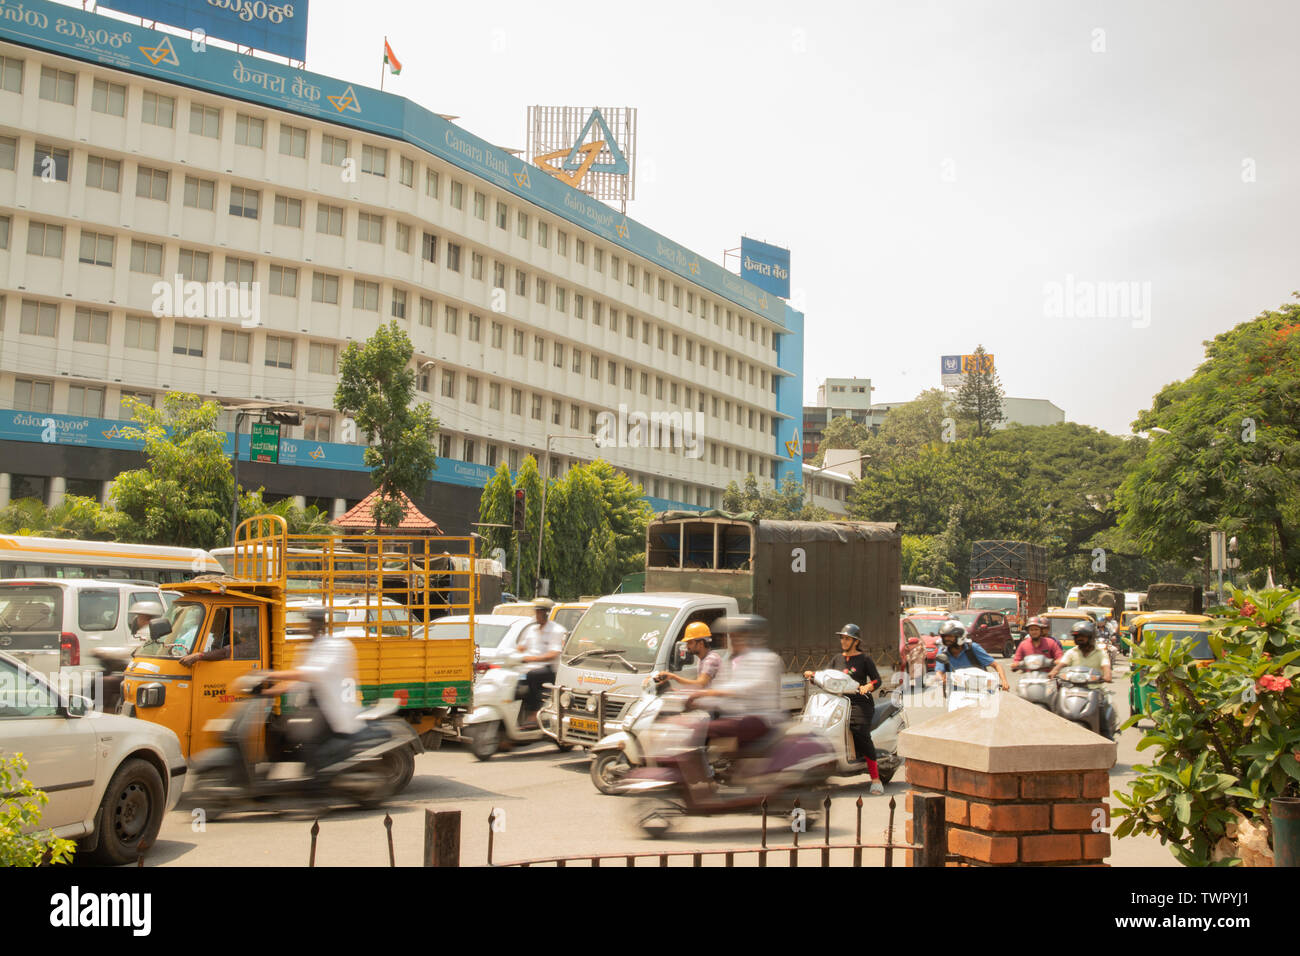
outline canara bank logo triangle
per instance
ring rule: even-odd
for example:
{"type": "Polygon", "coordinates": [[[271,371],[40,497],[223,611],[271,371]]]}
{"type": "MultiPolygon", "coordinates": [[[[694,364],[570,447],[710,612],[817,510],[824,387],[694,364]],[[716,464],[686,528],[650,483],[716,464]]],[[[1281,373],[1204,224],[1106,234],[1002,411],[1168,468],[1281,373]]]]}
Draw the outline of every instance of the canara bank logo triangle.
{"type": "Polygon", "coordinates": [[[165,63],[179,67],[179,61],[168,37],[164,37],[158,45],[153,47],[139,46],[138,48],[149,61],[155,66],[165,63]]]}
{"type": "Polygon", "coordinates": [[[798,430],[796,430],[792,439],[786,442],[785,444],[788,454],[791,459],[795,458],[799,447],[799,435],[798,430]]]}
{"type": "Polygon", "coordinates": [[[341,95],[327,95],[327,99],[333,104],[337,111],[341,112],[349,110],[360,113],[362,112],[359,106],[357,98],[353,88],[350,84],[341,95]]]}
{"type": "Polygon", "coordinates": [[[539,167],[559,179],[576,188],[589,171],[627,175],[631,167],[599,110],[594,109],[570,150],[560,150],[535,156],[534,161],[539,167]],[[596,125],[604,138],[585,143],[585,139],[592,130],[596,125]],[[596,162],[602,151],[607,149],[613,158],[602,162],[596,162]],[[562,157],[564,161],[557,163],[552,162],[562,157]]]}

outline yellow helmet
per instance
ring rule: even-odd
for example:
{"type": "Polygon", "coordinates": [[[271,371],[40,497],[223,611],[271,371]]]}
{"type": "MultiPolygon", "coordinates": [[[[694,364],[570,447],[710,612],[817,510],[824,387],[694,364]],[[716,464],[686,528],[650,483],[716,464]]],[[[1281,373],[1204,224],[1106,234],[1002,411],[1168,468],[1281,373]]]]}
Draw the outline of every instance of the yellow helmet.
{"type": "Polygon", "coordinates": [[[711,641],[712,633],[708,624],[701,621],[689,623],[684,634],[684,641],[698,640],[711,641]]]}

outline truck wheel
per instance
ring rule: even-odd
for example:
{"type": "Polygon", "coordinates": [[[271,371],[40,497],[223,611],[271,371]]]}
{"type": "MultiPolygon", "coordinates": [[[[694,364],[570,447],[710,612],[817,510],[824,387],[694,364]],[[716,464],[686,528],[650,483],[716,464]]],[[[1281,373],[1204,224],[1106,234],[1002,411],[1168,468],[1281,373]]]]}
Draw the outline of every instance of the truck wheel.
{"type": "Polygon", "coordinates": [[[470,725],[465,728],[465,735],[469,740],[471,751],[477,759],[485,761],[495,755],[499,748],[502,725],[500,721],[494,721],[470,725]]]}
{"type": "Polygon", "coordinates": [[[152,843],[160,828],[166,799],[163,781],[154,766],[144,759],[132,758],[124,762],[113,775],[106,790],[97,815],[98,846],[92,855],[93,861],[106,865],[122,865],[134,861],[140,842],[152,843]]]}
{"type": "Polygon", "coordinates": [[[590,767],[590,775],[593,783],[599,792],[606,794],[613,794],[617,792],[617,785],[632,768],[625,754],[619,750],[597,754],[593,757],[590,767]]]}

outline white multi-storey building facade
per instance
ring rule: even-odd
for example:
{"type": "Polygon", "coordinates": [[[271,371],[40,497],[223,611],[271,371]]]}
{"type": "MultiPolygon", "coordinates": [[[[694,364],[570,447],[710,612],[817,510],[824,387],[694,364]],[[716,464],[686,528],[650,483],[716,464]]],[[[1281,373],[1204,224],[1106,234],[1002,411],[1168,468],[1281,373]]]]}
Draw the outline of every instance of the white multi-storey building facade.
{"type": "MultiPolygon", "coordinates": [[[[25,494],[102,493],[113,473],[139,463],[113,440],[111,421],[130,418],[121,400],[131,396],[156,405],[167,392],[190,392],[231,405],[264,400],[298,408],[305,423],[285,432],[300,449],[293,464],[241,466],[272,495],[299,495],[340,509],[369,490],[367,474],[328,466],[365,438],[332,408],[342,350],[394,320],[413,340],[419,394],[441,422],[438,470],[433,475],[434,515],[451,531],[474,519],[481,480],[502,461],[513,470],[531,453],[560,475],[570,463],[602,457],[632,476],[655,503],[716,506],[723,487],[751,472],[769,482],[801,464],[790,438],[799,409],[802,317],[709,264],[670,268],[630,246],[628,220],[593,229],[528,198],[545,174],[512,159],[514,188],[451,160],[463,155],[492,167],[492,147],[440,119],[446,158],[407,140],[349,126],[351,109],[311,114],[239,99],[194,75],[166,79],[149,75],[151,55],[115,68],[63,52],[20,43],[0,18],[0,405],[0,500],[25,494]],[[677,440],[647,448],[651,428],[636,429],[638,413],[672,421],[677,440]]],[[[279,71],[285,83],[301,72],[209,49],[204,69],[279,71]]],[[[161,35],[135,28],[129,45],[156,51],[161,35]]],[[[348,86],[353,101],[406,100],[348,86]]],[[[681,250],[674,246],[660,260],[682,266],[681,250]]],[[[548,197],[559,189],[592,202],[559,182],[547,181],[548,197]]]]}

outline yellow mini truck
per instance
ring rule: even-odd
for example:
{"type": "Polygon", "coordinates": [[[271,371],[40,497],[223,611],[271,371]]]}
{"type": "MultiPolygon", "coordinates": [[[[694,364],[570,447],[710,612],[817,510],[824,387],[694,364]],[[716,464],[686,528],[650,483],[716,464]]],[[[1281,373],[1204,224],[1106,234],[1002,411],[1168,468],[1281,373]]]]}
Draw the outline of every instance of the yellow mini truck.
{"type": "MultiPolygon", "coordinates": [[[[475,582],[474,538],[379,535],[289,535],[283,519],[273,515],[248,519],[237,528],[230,575],[210,575],[170,587],[181,594],[167,615],[170,632],[140,647],[123,674],[121,713],[167,726],[176,733],[188,760],[219,743],[220,721],[240,695],[235,679],[253,670],[292,670],[309,645],[305,609],[327,607],[328,629],[351,640],[357,654],[357,693],[363,705],[391,697],[425,749],[436,749],[444,736],[456,738],[462,720],[472,707],[475,648],[473,636],[475,582]],[[448,614],[469,614],[468,636],[461,638],[427,638],[429,621],[448,614]],[[464,571],[447,570],[447,553],[468,555],[464,571]]],[[[280,699],[264,732],[263,752],[273,754],[284,733],[285,700],[280,699]]]]}

